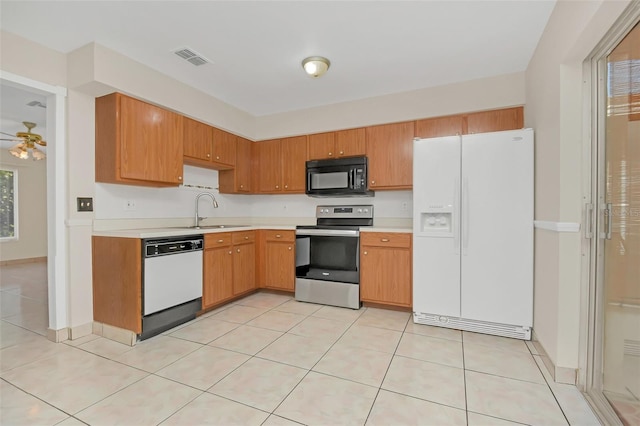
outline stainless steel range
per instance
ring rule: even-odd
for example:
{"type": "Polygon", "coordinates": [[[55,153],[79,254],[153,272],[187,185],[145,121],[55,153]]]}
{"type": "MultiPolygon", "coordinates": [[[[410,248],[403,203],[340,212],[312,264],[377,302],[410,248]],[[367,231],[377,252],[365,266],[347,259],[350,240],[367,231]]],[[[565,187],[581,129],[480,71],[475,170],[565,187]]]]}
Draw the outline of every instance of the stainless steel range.
{"type": "Polygon", "coordinates": [[[359,249],[360,238],[359,231],[360,227],[373,225],[373,205],[323,205],[316,208],[317,226],[298,226],[296,230],[296,275],[295,300],[358,309],[360,308],[359,284],[360,280],[359,249]]]}

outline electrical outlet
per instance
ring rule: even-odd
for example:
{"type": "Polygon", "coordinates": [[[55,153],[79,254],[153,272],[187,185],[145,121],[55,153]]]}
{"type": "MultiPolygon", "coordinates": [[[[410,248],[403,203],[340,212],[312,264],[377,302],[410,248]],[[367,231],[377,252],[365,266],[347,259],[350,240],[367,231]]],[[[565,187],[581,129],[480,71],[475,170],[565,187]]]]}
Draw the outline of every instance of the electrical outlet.
{"type": "Polygon", "coordinates": [[[126,200],[125,205],[125,210],[128,211],[132,211],[136,210],[136,204],[135,200],[126,200]]]}
{"type": "Polygon", "coordinates": [[[80,212],[92,212],[93,210],[93,201],[91,197],[77,197],[77,211],[80,212]]]}

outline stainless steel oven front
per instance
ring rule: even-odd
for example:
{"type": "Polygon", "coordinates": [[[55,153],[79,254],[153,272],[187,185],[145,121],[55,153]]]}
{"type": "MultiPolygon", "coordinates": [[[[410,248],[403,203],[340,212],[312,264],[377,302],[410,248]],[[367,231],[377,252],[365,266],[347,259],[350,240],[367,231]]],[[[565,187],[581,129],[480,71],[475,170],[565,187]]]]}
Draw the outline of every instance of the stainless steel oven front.
{"type": "Polygon", "coordinates": [[[318,206],[316,213],[318,225],[311,227],[297,227],[296,232],[296,279],[295,296],[296,300],[357,309],[361,308],[359,291],[360,273],[359,257],[360,239],[359,227],[371,225],[373,206],[318,206]]]}

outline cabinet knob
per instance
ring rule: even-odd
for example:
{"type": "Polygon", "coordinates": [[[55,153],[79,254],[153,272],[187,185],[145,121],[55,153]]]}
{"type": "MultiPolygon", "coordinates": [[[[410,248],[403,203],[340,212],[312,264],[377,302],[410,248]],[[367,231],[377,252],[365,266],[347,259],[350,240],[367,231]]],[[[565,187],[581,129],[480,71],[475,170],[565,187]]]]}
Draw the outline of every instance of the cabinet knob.
{"type": "Polygon", "coordinates": [[[245,236],[244,239],[247,240],[250,238],[247,236],[245,236]]]}
{"type": "Polygon", "coordinates": [[[231,255],[232,253],[231,249],[229,252],[228,250],[228,254],[231,255]]]}
{"type": "Polygon", "coordinates": [[[208,153],[206,156],[208,158],[212,157],[210,156],[212,155],[208,153]]]}
{"type": "Polygon", "coordinates": [[[290,246],[289,245],[288,250],[292,250],[292,247],[290,246]]]}
{"type": "Polygon", "coordinates": [[[237,252],[237,253],[241,253],[239,252],[241,251],[238,247],[237,252]]]}
{"type": "Polygon", "coordinates": [[[331,156],[333,155],[332,152],[329,152],[328,155],[331,156]]]}
{"type": "Polygon", "coordinates": [[[276,185],[275,188],[278,189],[279,189],[279,185],[276,185]]]}
{"type": "Polygon", "coordinates": [[[371,185],[375,185],[375,180],[372,180],[371,183],[371,185]]]}
{"type": "Polygon", "coordinates": [[[383,242],[389,242],[389,239],[387,238],[381,238],[380,241],[383,242]]]}
{"type": "Polygon", "coordinates": [[[344,151],[340,151],[339,153],[340,155],[344,155],[344,151]]]}
{"type": "Polygon", "coordinates": [[[216,156],[216,160],[219,160],[221,158],[218,156],[216,156]]]}
{"type": "Polygon", "coordinates": [[[281,238],[281,234],[276,234],[275,237],[277,238],[281,238]]]}
{"type": "Polygon", "coordinates": [[[182,176],[178,176],[178,180],[181,181],[182,180],[182,176]]]}
{"type": "Polygon", "coordinates": [[[242,190],[244,187],[244,185],[241,184],[240,187],[242,190]]]}
{"type": "Polygon", "coordinates": [[[285,184],[284,189],[288,189],[288,185],[286,185],[285,184]]]}
{"type": "Polygon", "coordinates": [[[364,251],[363,254],[366,255],[369,253],[366,251],[364,251]]]}
{"type": "Polygon", "coordinates": [[[218,243],[222,243],[225,241],[222,239],[217,240],[218,243]]]}

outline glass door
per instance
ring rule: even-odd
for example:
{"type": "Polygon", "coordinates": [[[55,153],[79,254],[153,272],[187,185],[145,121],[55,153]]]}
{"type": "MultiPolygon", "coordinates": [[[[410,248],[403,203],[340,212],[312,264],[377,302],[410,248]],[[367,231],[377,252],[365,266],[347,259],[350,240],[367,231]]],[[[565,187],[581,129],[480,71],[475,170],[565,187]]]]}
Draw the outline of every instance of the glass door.
{"type": "Polygon", "coordinates": [[[599,106],[599,121],[601,128],[598,144],[598,207],[597,223],[595,299],[593,318],[595,333],[593,344],[592,383],[588,391],[609,421],[630,425],[640,425],[640,24],[636,23],[605,57],[600,58],[601,84],[599,106]]]}

